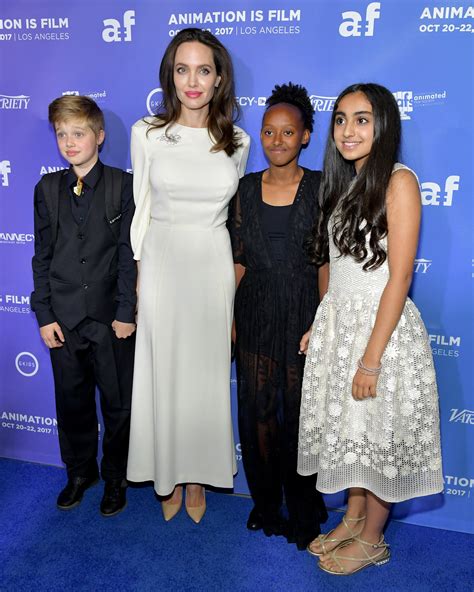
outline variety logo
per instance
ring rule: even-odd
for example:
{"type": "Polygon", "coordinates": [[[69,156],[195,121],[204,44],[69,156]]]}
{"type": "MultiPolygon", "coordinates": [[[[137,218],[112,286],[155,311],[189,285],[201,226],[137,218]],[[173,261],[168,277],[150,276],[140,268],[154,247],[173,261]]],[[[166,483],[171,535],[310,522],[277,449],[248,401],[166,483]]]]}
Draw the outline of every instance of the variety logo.
{"type": "Polygon", "coordinates": [[[429,268],[432,264],[432,260],[430,260],[422,258],[419,258],[414,260],[414,272],[417,273],[426,274],[429,268]]]}
{"type": "Polygon", "coordinates": [[[460,175],[451,175],[446,178],[443,190],[437,182],[423,182],[421,185],[421,196],[423,205],[443,206],[452,207],[454,192],[459,190],[460,184],[460,175]]]}
{"type": "Polygon", "coordinates": [[[250,107],[255,106],[264,107],[266,104],[266,97],[261,96],[259,97],[236,97],[236,100],[238,104],[242,107],[250,107]]]}
{"type": "Polygon", "coordinates": [[[312,94],[314,95],[310,95],[310,100],[314,110],[317,112],[332,112],[334,107],[335,102],[338,97],[332,96],[322,96],[312,94]]]}
{"type": "Polygon", "coordinates": [[[8,160],[2,160],[4,161],[0,161],[0,169],[1,185],[7,187],[9,186],[9,174],[11,174],[11,162],[8,160]]]}
{"type": "Polygon", "coordinates": [[[461,410],[455,409],[451,409],[451,415],[449,421],[455,423],[459,422],[465,424],[474,425],[474,411],[466,409],[461,410]]]}
{"type": "Polygon", "coordinates": [[[155,115],[162,102],[162,88],[156,88],[151,90],[146,99],[146,104],[147,110],[150,115],[155,115]]]}
{"type": "Polygon", "coordinates": [[[34,234],[28,233],[20,233],[12,232],[14,233],[4,232],[0,232],[0,244],[9,244],[24,245],[30,243],[34,241],[34,234]]]}
{"type": "Polygon", "coordinates": [[[62,96],[78,96],[80,95],[79,91],[75,90],[68,90],[63,92],[62,91],[62,96]]]}
{"type": "Polygon", "coordinates": [[[128,42],[132,41],[132,28],[135,24],[135,10],[126,10],[123,15],[123,22],[112,18],[103,20],[104,27],[102,34],[102,38],[106,43],[115,42],[121,42],[123,41],[128,42]]]}
{"type": "Polygon", "coordinates": [[[30,97],[25,95],[11,96],[0,94],[0,109],[5,110],[26,110],[28,107],[30,101],[30,97]]]}
{"type": "Polygon", "coordinates": [[[28,352],[21,352],[16,356],[15,361],[15,365],[18,372],[22,375],[26,377],[32,377],[38,372],[39,368],[39,363],[36,357],[32,353],[28,352]]]}
{"type": "Polygon", "coordinates": [[[339,34],[344,37],[374,36],[375,19],[380,18],[380,14],[381,2],[372,2],[366,7],[365,21],[362,14],[356,11],[347,11],[342,13],[343,21],[339,27],[339,34]],[[363,29],[363,25],[365,25],[365,29],[363,29]]]}

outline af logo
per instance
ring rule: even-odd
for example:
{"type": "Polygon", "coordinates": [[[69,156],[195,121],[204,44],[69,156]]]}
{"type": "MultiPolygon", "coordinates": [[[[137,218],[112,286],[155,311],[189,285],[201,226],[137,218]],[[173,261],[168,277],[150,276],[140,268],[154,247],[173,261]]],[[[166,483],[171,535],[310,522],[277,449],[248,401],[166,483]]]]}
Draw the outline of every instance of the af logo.
{"type": "Polygon", "coordinates": [[[361,13],[354,11],[347,11],[342,13],[343,21],[339,28],[339,34],[344,37],[374,36],[374,28],[376,19],[380,18],[380,14],[381,2],[372,2],[366,7],[365,20],[364,22],[361,13]],[[362,32],[362,23],[365,23],[365,30],[362,32]]]}
{"type": "Polygon", "coordinates": [[[443,193],[440,185],[435,182],[425,182],[421,184],[421,196],[423,205],[430,205],[437,206],[441,205],[449,207],[452,206],[454,192],[459,190],[460,176],[456,175],[451,175],[446,178],[444,186],[444,193],[443,193]],[[443,198],[442,202],[439,201],[443,198]]]}
{"type": "Polygon", "coordinates": [[[106,43],[124,41],[128,42],[132,41],[132,28],[135,24],[135,10],[127,10],[123,15],[123,25],[119,20],[111,18],[103,20],[104,27],[105,27],[102,33],[102,38],[106,43]]]}
{"type": "Polygon", "coordinates": [[[9,175],[11,172],[11,162],[7,160],[2,160],[4,161],[0,161],[0,169],[1,185],[7,187],[9,186],[9,175]]]}
{"type": "Polygon", "coordinates": [[[400,114],[401,120],[409,120],[412,118],[407,114],[413,111],[413,91],[399,91],[393,93],[398,105],[400,114]]]}
{"type": "Polygon", "coordinates": [[[153,116],[157,113],[158,109],[161,104],[162,98],[161,94],[163,89],[159,88],[156,88],[151,90],[147,97],[146,101],[146,105],[149,115],[153,116]]]}

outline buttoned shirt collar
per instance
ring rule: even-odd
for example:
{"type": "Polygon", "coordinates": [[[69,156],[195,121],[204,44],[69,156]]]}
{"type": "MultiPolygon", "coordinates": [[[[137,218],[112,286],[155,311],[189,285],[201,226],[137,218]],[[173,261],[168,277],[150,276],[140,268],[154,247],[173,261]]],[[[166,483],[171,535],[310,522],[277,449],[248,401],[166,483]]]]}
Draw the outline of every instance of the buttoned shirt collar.
{"type": "MultiPolygon", "coordinates": [[[[83,184],[89,188],[94,189],[97,184],[101,178],[103,169],[103,165],[99,159],[91,170],[83,178],[83,184]]],[[[68,187],[76,186],[78,178],[71,165],[68,171],[67,176],[67,183],[68,187]]]]}

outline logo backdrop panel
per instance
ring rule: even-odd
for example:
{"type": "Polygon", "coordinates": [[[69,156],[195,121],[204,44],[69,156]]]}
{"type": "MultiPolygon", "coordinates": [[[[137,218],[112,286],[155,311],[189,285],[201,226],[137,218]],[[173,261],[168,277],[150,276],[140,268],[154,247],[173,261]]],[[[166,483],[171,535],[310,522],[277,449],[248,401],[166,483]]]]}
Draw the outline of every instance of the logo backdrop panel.
{"type": "MultiPolygon", "coordinates": [[[[253,137],[248,172],[266,167],[259,141],[259,129],[266,99],[275,84],[290,81],[307,86],[316,112],[316,127],[309,147],[301,156],[302,165],[320,169],[330,113],[338,93],[351,82],[374,81],[389,87],[397,100],[404,125],[403,161],[417,172],[422,187],[423,225],[411,293],[426,323],[437,370],[440,395],[445,484],[444,494],[398,504],[393,515],[412,523],[473,532],[474,464],[474,403],[472,379],[472,250],[472,119],[468,114],[472,98],[472,38],[474,10],[467,2],[446,3],[344,0],[252,0],[195,3],[190,0],[163,0],[158,3],[129,0],[98,0],[91,12],[89,1],[63,2],[25,0],[20,3],[4,3],[0,16],[0,44],[5,67],[0,72],[0,317],[1,329],[0,455],[60,465],[49,353],[41,342],[35,320],[29,308],[33,246],[33,187],[42,174],[68,167],[59,154],[47,118],[47,104],[61,94],[86,94],[98,101],[106,116],[107,139],[101,157],[106,163],[129,169],[129,131],[133,121],[155,109],[162,97],[157,74],[161,57],[169,40],[183,27],[196,26],[211,30],[229,48],[234,61],[242,125],[253,137]]],[[[247,492],[236,423],[235,375],[231,380],[239,472],[235,484],[236,492],[247,492]]],[[[342,504],[342,495],[328,497],[330,505],[342,504]]]]}

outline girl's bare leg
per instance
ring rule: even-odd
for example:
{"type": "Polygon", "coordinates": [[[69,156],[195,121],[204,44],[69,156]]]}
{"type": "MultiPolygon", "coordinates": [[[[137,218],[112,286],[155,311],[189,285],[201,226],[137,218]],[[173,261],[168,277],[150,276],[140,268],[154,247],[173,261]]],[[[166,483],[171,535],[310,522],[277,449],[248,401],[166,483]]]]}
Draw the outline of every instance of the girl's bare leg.
{"type": "MultiPolygon", "coordinates": [[[[351,537],[351,532],[355,534],[359,534],[364,524],[363,518],[366,514],[366,490],[362,488],[349,488],[348,501],[345,517],[348,528],[342,521],[329,535],[328,539],[334,539],[343,540],[351,537]]],[[[323,553],[322,542],[316,538],[309,546],[314,553],[323,553]]],[[[326,541],[324,544],[324,550],[329,552],[340,543],[326,541]]]]}
{"type": "MultiPolygon", "coordinates": [[[[371,556],[376,558],[385,552],[383,548],[371,547],[367,545],[362,545],[356,541],[353,542],[336,550],[336,552],[339,564],[332,558],[330,553],[322,556],[320,560],[324,567],[333,571],[341,571],[341,567],[344,572],[351,573],[356,569],[360,568],[361,564],[368,562],[367,553],[371,556]],[[360,562],[356,561],[345,561],[343,557],[350,557],[360,559],[360,562]]],[[[358,538],[373,545],[377,545],[381,541],[384,527],[389,515],[391,504],[382,500],[369,491],[365,491],[366,505],[366,519],[362,530],[358,538]]]]}

